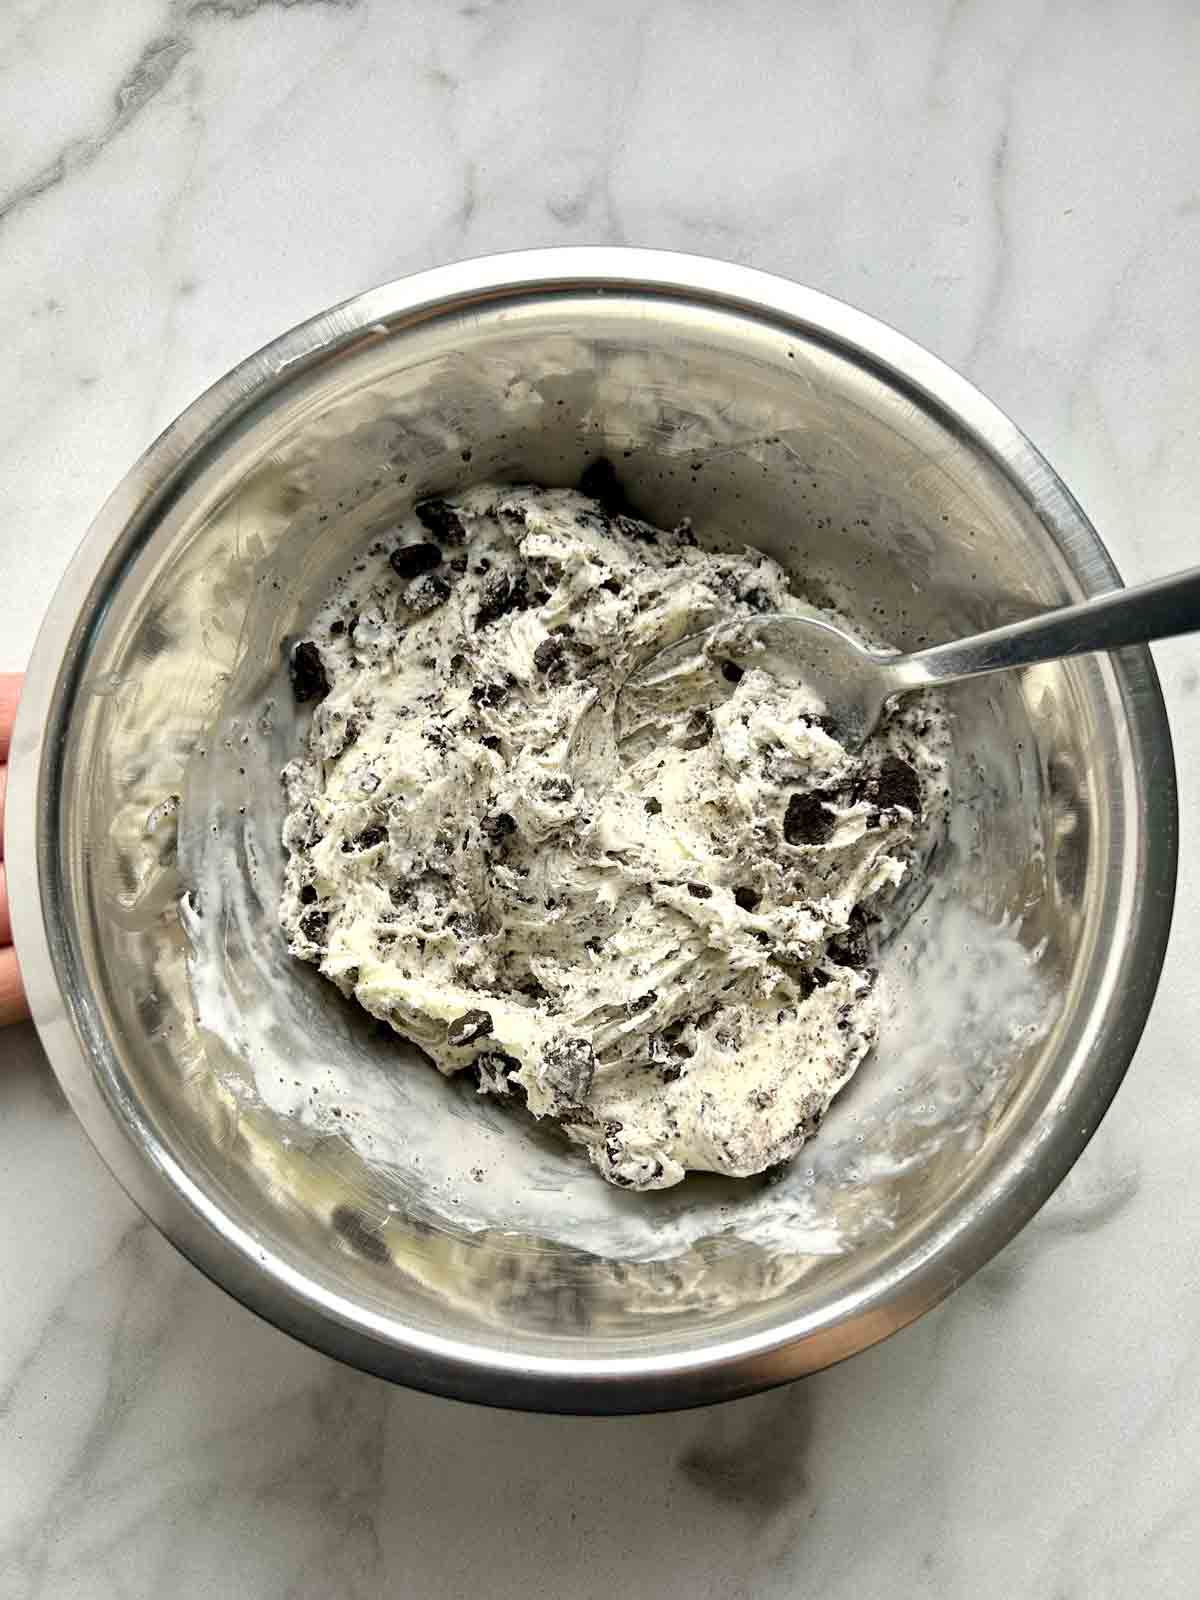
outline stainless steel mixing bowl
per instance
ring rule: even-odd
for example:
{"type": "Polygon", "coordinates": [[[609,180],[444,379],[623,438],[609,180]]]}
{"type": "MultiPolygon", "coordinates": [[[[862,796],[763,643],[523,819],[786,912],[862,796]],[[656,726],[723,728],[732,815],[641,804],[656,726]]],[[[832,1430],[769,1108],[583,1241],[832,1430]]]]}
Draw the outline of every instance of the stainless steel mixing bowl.
{"type": "Polygon", "coordinates": [[[1092,527],[1044,459],[991,404],[934,358],[868,317],[776,278],[716,262],[634,250],[586,248],[504,256],[439,269],[365,294],[286,334],[216,384],[153,445],[97,518],[56,597],[29,672],[14,748],[7,861],[21,961],[47,1054],[85,1128],[129,1193],[198,1267],[278,1326],[360,1367],[444,1394],[541,1409],[623,1411],[715,1401],[810,1372],[879,1340],[939,1301],[1001,1247],[1046,1199],[1084,1147],[1124,1074],[1149,1009],[1167,938],[1177,858],[1172,752],[1154,669],[1144,649],[1045,668],[956,691],[955,822],[907,925],[884,954],[891,1008],[880,1047],[784,1180],[738,1185],[700,1178],[657,1197],[610,1193],[577,1157],[382,1040],[309,970],[288,962],[272,914],[278,871],[278,767],[301,732],[281,668],[288,638],[353,551],[423,494],[493,477],[567,483],[599,452],[616,460],[638,509],[661,524],[692,516],[700,536],[765,544],[814,592],[845,596],[902,646],[963,633],[1109,588],[1120,581],[1092,527]]]}

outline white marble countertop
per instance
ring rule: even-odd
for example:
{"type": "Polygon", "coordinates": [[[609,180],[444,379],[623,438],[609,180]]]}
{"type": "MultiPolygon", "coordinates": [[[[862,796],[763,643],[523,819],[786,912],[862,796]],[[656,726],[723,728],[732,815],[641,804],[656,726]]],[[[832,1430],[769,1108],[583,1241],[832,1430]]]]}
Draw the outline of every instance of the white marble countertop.
{"type": "MultiPolygon", "coordinates": [[[[887,319],[965,371],[1030,432],[1068,479],[1130,581],[1197,561],[1200,470],[1200,12],[1187,0],[1101,5],[915,0],[903,6],[560,0],[324,0],[10,0],[0,13],[0,667],[21,667],[63,565],[104,496],[155,433],[231,363],[298,319],[374,282],[455,257],[532,244],[629,241],[722,255],[786,273],[887,319]]],[[[1082,1162],[1033,1226],[935,1314],[843,1368],[761,1398],[695,1414],[597,1422],[491,1413],[397,1390],[339,1367],[262,1324],[188,1266],[137,1213],[83,1140],[27,1028],[0,1042],[0,1597],[454,1597],[769,1596],[1194,1597],[1200,1569],[1200,1215],[1192,1196],[1200,1113],[1196,820],[1200,816],[1199,647],[1185,640],[1158,651],[1181,764],[1183,858],[1176,928],[1158,1000],[1131,1075],[1082,1162]]]]}

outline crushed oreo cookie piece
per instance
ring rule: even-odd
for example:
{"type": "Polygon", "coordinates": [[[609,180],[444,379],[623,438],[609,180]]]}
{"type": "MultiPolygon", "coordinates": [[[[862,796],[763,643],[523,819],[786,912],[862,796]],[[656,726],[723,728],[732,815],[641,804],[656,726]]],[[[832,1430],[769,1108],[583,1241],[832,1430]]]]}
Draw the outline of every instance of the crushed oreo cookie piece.
{"type": "Polygon", "coordinates": [[[510,687],[508,683],[497,680],[475,684],[470,692],[470,699],[477,706],[494,709],[504,705],[510,697],[510,687]]]}
{"type": "Polygon", "coordinates": [[[783,831],[786,842],[794,846],[816,846],[826,843],[836,828],[836,818],[822,802],[820,796],[814,793],[793,794],[789,800],[784,820],[783,831]]]}
{"type": "Polygon", "coordinates": [[[721,670],[723,678],[730,683],[736,685],[744,676],[744,669],[733,660],[726,660],[722,665],[721,670]]]}
{"type": "Polygon", "coordinates": [[[289,674],[293,695],[298,704],[323,698],[329,693],[329,683],[319,648],[311,641],[304,641],[296,645],[289,660],[289,674]]]}
{"type": "Polygon", "coordinates": [[[500,812],[484,818],[480,826],[486,837],[494,844],[498,845],[517,832],[517,825],[512,815],[506,812],[500,812]]]}
{"type": "Polygon", "coordinates": [[[299,923],[300,931],[311,941],[316,944],[322,943],[326,935],[329,918],[325,911],[317,909],[310,909],[301,916],[299,923]]]}
{"type": "Polygon", "coordinates": [[[564,639],[558,634],[551,634],[537,645],[533,654],[533,662],[538,671],[548,673],[564,661],[565,647],[564,639]]]}
{"type": "Polygon", "coordinates": [[[413,509],[420,522],[433,536],[444,544],[461,545],[465,538],[465,527],[459,514],[445,499],[434,497],[418,503],[413,509]]]}
{"type": "Polygon", "coordinates": [[[870,802],[882,808],[900,806],[909,810],[917,820],[922,816],[921,786],[919,776],[910,764],[896,755],[890,754],[883,758],[877,774],[866,783],[866,796],[870,802]]]}
{"type": "Polygon", "coordinates": [[[514,575],[508,572],[498,572],[488,578],[482,589],[479,607],[476,613],[474,627],[476,632],[481,631],[512,611],[527,609],[530,603],[527,585],[527,578],[524,572],[514,575]]]}
{"type": "Polygon", "coordinates": [[[458,1048],[468,1045],[483,1037],[491,1034],[493,1029],[493,1020],[490,1013],[481,1009],[471,1009],[459,1016],[448,1024],[446,1035],[447,1042],[451,1047],[458,1048]]]}
{"type": "Polygon", "coordinates": [[[871,950],[867,918],[861,907],[855,906],[851,912],[845,933],[829,943],[829,956],[840,965],[859,970],[867,967],[871,956],[871,950]]]}
{"type": "Polygon", "coordinates": [[[564,802],[572,798],[574,791],[574,786],[570,779],[562,776],[547,779],[543,782],[542,791],[546,798],[555,801],[564,802]]]}
{"type": "Polygon", "coordinates": [[[748,914],[756,911],[761,902],[761,894],[750,886],[740,886],[735,888],[733,897],[737,906],[748,914]]]}
{"type": "Polygon", "coordinates": [[[499,1051],[483,1052],[476,1057],[473,1066],[478,1081],[479,1091],[504,1096],[512,1096],[523,1103],[524,1091],[522,1086],[513,1080],[513,1076],[520,1068],[520,1061],[507,1053],[499,1051]]]}
{"type": "Polygon", "coordinates": [[[648,815],[655,816],[661,815],[663,809],[660,801],[656,797],[652,796],[645,800],[643,809],[648,815]]]}
{"type": "Polygon", "coordinates": [[[708,886],[694,882],[688,882],[686,886],[690,896],[697,899],[704,900],[710,899],[712,895],[712,890],[708,886]]]}
{"type": "Polygon", "coordinates": [[[392,550],[388,562],[399,577],[410,580],[435,570],[442,562],[442,552],[436,544],[425,542],[405,545],[392,550]]]}
{"type": "Polygon", "coordinates": [[[407,591],[405,598],[410,608],[423,616],[440,607],[449,598],[451,591],[450,583],[439,574],[434,573],[414,581],[407,591]]]}

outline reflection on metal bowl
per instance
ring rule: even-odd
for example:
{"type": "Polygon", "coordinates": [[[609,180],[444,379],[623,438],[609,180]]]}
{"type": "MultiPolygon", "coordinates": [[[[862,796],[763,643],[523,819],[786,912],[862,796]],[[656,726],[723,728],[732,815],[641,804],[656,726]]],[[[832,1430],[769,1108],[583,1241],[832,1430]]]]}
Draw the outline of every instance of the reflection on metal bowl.
{"type": "Polygon", "coordinates": [[[973,631],[1111,587],[1118,579],[1089,523],[1043,459],[996,409],[933,358],[871,319],[784,281],[717,262],[633,250],[592,249],[503,256],[438,270],[366,294],[281,337],[198,399],[134,468],[96,521],[56,598],[32,663],[15,743],[9,842],[10,889],[28,988],[51,1061],[88,1132],[133,1197],[200,1268],[277,1325],[358,1366],[448,1395],[544,1409],[622,1411],[709,1402],[785,1380],[856,1352],[928,1309],[990,1257],[1045,1200],[1087,1142],[1126,1070],[1151,1000],[1167,936],[1175,872],[1176,812],[1170,743],[1153,668],[1144,649],[1059,664],[952,690],[956,748],[951,836],[883,959],[890,1007],[880,1046],[790,1171],[772,1182],[703,1179],[652,1196],[612,1192],[560,1141],[439,1077],[287,955],[275,923],[281,766],[302,734],[282,670],[286,644],[354,552],[422,495],[486,479],[570,484],[597,454],[615,458],[636,509],[660,525],[691,516],[700,538],[760,544],[794,571],[804,587],[859,610],[901,647],[973,631]]]}

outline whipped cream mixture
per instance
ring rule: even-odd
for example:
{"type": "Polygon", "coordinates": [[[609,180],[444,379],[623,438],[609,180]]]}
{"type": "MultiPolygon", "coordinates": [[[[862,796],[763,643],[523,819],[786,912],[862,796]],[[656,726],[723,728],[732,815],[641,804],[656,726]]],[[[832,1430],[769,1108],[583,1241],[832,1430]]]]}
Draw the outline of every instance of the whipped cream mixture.
{"type": "Polygon", "coordinates": [[[695,1169],[747,1177],[793,1157],[872,1046],[878,1029],[873,930],[900,882],[921,869],[944,824],[946,729],[937,706],[909,701],[853,756],[840,745],[809,692],[754,665],[704,654],[665,691],[619,693],[629,674],[664,645],[718,621],[786,610],[812,613],[778,565],[752,548],[726,555],[698,548],[688,526],[661,532],[623,510],[613,474],[598,464],[580,491],[489,486],[424,504],[356,564],[291,655],[293,692],[315,706],[307,750],[286,768],[288,858],[280,915],[290,948],[391,1028],[419,1045],[443,1074],[471,1071],[481,1092],[521,1100],[536,1117],[554,1119],[611,1183],[635,1189],[667,1188],[695,1169]]]}

